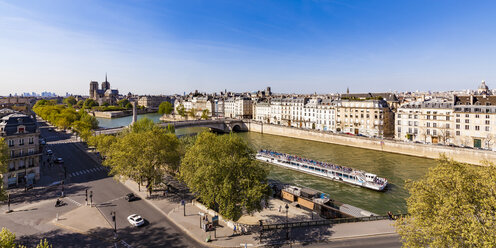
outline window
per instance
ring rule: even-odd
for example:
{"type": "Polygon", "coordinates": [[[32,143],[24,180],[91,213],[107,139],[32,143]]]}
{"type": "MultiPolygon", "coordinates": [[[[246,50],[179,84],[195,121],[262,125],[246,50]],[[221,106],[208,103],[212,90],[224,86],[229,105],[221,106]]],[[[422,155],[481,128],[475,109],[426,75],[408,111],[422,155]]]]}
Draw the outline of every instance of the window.
{"type": "Polygon", "coordinates": [[[437,127],[437,123],[433,123],[433,127],[436,128],[437,127]]]}
{"type": "Polygon", "coordinates": [[[475,130],[477,131],[480,131],[480,126],[475,126],[475,130]]]}
{"type": "Polygon", "coordinates": [[[470,119],[465,119],[465,123],[468,123],[466,124],[470,123],[469,120],[470,119]]]}
{"type": "Polygon", "coordinates": [[[427,123],[427,127],[430,127],[430,123],[428,121],[427,123]]]}
{"type": "Polygon", "coordinates": [[[488,115],[486,115],[486,119],[489,119],[491,117],[488,115]]]}
{"type": "Polygon", "coordinates": [[[456,117],[460,117],[460,114],[456,114],[456,117]]]}
{"type": "Polygon", "coordinates": [[[446,116],[446,120],[449,121],[450,120],[450,116],[446,116]]]}
{"type": "Polygon", "coordinates": [[[13,150],[11,150],[11,158],[15,157],[15,151],[13,150]]]}
{"type": "Polygon", "coordinates": [[[437,118],[437,116],[433,116],[433,120],[436,120],[437,118]]]}
{"type": "Polygon", "coordinates": [[[456,129],[460,129],[460,125],[458,123],[456,126],[456,129]]]}
{"type": "Polygon", "coordinates": [[[401,118],[401,113],[400,115],[399,113],[397,118],[401,118]]]}
{"type": "Polygon", "coordinates": [[[459,136],[460,135],[460,131],[456,131],[456,135],[459,136]]]}
{"type": "Polygon", "coordinates": [[[430,135],[430,129],[427,129],[427,133],[426,131],[427,135],[430,135]]]}
{"type": "Polygon", "coordinates": [[[460,119],[456,119],[456,123],[460,123],[460,119]]]}
{"type": "Polygon", "coordinates": [[[436,136],[437,134],[437,130],[433,130],[433,135],[436,136]]]}
{"type": "Polygon", "coordinates": [[[448,131],[446,131],[446,137],[450,137],[450,132],[448,131]]]}
{"type": "Polygon", "coordinates": [[[465,117],[468,118],[469,118],[469,114],[465,114],[465,117]]]}
{"type": "Polygon", "coordinates": [[[10,140],[8,141],[9,147],[15,146],[14,145],[14,140],[10,140]]]}
{"type": "Polygon", "coordinates": [[[488,126],[486,126],[485,129],[485,131],[490,131],[490,127],[488,126]]]}
{"type": "Polygon", "coordinates": [[[31,137],[29,139],[29,144],[33,144],[34,143],[34,139],[35,138],[31,137]]]}
{"type": "Polygon", "coordinates": [[[401,127],[398,127],[397,130],[398,133],[401,133],[401,127]]]}
{"type": "Polygon", "coordinates": [[[479,118],[479,114],[477,114],[476,113],[475,118],[479,118]]]}
{"type": "Polygon", "coordinates": [[[485,123],[486,125],[490,125],[490,121],[488,120],[486,120],[485,123]]]}
{"type": "Polygon", "coordinates": [[[444,126],[448,129],[450,128],[450,124],[448,123],[444,126]]]}
{"type": "Polygon", "coordinates": [[[465,130],[469,130],[469,125],[465,125],[465,130]]]}
{"type": "Polygon", "coordinates": [[[430,119],[430,115],[428,115],[425,117],[429,120],[430,119]]]}
{"type": "Polygon", "coordinates": [[[416,134],[418,134],[418,129],[416,128],[414,128],[414,134],[418,135],[416,134]]]}
{"type": "Polygon", "coordinates": [[[19,145],[22,145],[20,146],[24,145],[24,139],[19,139],[19,145]]]}

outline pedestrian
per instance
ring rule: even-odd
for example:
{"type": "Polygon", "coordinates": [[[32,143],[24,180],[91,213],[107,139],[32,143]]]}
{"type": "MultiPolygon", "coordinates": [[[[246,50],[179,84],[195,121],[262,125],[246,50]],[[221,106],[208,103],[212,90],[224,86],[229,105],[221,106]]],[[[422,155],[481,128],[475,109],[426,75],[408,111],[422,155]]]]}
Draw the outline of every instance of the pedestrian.
{"type": "Polygon", "coordinates": [[[279,212],[281,212],[281,204],[279,207],[279,212]]]}
{"type": "Polygon", "coordinates": [[[233,231],[233,235],[237,234],[236,233],[236,225],[234,225],[233,231]]]}

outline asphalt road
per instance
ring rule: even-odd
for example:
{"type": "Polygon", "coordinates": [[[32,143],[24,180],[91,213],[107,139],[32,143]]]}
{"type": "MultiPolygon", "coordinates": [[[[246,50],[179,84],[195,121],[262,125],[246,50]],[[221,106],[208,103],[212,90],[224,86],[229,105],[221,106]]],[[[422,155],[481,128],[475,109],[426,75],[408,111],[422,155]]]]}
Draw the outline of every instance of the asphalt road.
{"type": "MultiPolygon", "coordinates": [[[[55,157],[62,157],[67,171],[68,178],[65,179],[65,196],[68,197],[65,201],[71,200],[80,204],[85,204],[85,189],[92,193],[92,198],[93,202],[104,215],[111,225],[112,224],[111,211],[116,211],[117,236],[123,241],[133,247],[204,247],[182,232],[175,224],[171,222],[160,212],[156,210],[153,206],[142,200],[131,202],[127,202],[123,197],[130,192],[126,187],[112,178],[107,176],[107,172],[83,151],[74,144],[66,142],[67,135],[54,132],[49,132],[46,128],[41,128],[42,136],[47,137],[48,145],[54,152],[55,157]],[[132,214],[140,214],[146,221],[146,225],[141,227],[132,227],[127,220],[127,216],[132,214]]],[[[95,232],[103,232],[102,234],[106,236],[114,234],[105,230],[95,230],[95,232]]]]}

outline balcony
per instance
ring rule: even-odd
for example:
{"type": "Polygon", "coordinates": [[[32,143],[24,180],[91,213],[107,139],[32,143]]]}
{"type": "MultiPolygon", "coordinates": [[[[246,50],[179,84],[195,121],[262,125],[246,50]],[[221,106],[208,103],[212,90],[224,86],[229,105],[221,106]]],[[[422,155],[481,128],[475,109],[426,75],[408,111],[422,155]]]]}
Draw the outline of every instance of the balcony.
{"type": "Polygon", "coordinates": [[[40,152],[35,152],[31,153],[22,153],[22,155],[18,153],[13,155],[11,154],[10,158],[18,158],[22,157],[37,156],[43,154],[40,152]]]}

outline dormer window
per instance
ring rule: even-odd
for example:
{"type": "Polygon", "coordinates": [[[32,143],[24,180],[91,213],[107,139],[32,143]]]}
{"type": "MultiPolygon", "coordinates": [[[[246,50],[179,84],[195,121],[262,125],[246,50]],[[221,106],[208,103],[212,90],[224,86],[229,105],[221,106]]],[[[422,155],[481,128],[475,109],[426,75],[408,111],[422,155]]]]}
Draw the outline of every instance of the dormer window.
{"type": "Polygon", "coordinates": [[[18,133],[24,133],[25,132],[25,128],[23,127],[19,127],[18,129],[18,133]]]}

